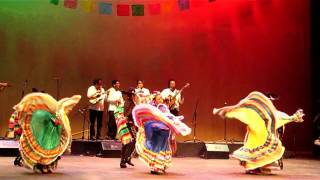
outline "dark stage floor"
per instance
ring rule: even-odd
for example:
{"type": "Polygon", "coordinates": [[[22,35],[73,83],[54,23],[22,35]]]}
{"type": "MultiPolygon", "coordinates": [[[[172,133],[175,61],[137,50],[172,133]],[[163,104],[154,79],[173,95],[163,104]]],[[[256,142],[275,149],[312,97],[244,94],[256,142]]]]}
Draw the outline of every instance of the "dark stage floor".
{"type": "Polygon", "coordinates": [[[36,174],[24,168],[17,168],[12,165],[13,157],[0,157],[0,180],[37,180],[41,179],[48,180],[114,180],[167,179],[171,180],[175,179],[186,180],[206,180],[213,179],[220,180],[224,179],[228,180],[247,179],[279,179],[283,180],[290,179],[320,179],[320,160],[292,159],[284,159],[285,167],[284,171],[278,171],[271,175],[246,175],[236,160],[219,160],[213,159],[209,160],[197,158],[173,158],[173,167],[169,168],[166,175],[153,175],[149,174],[148,169],[144,164],[137,159],[133,159],[136,166],[125,169],[119,169],[119,159],[115,158],[101,158],[93,157],[71,156],[64,156],[60,162],[59,167],[55,173],[47,175],[36,174]]]}

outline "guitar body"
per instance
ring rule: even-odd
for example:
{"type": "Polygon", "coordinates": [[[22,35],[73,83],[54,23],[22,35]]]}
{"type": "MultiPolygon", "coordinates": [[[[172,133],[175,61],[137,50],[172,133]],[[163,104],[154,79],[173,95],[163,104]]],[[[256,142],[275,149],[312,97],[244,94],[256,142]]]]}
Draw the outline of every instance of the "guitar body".
{"type": "Polygon", "coordinates": [[[94,105],[96,104],[105,98],[104,94],[107,94],[105,93],[97,92],[95,96],[89,99],[89,102],[94,105]]]}
{"type": "Polygon", "coordinates": [[[172,109],[176,102],[176,97],[174,97],[170,95],[169,94],[167,105],[169,108],[170,109],[172,109]]]}

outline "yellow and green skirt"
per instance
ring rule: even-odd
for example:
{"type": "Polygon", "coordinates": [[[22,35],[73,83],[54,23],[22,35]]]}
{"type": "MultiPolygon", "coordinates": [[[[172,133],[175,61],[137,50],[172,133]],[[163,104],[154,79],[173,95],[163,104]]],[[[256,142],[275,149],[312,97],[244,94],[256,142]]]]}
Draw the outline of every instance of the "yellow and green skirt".
{"type": "Polygon", "coordinates": [[[48,173],[57,167],[57,161],[66,150],[71,142],[71,130],[69,121],[67,114],[80,100],[81,96],[77,95],[70,98],[65,98],[57,102],[54,98],[47,94],[41,93],[33,93],[24,97],[21,102],[14,107],[15,110],[19,112],[21,121],[22,135],[20,139],[20,153],[22,157],[24,166],[43,173],[48,173]]]}
{"type": "Polygon", "coordinates": [[[272,103],[266,96],[259,92],[253,92],[234,106],[229,106],[218,109],[214,109],[213,113],[228,119],[236,119],[247,125],[247,133],[244,142],[244,146],[232,153],[231,157],[241,160],[241,165],[247,170],[253,170],[258,168],[273,169],[280,169],[278,161],[281,159],[284,153],[285,149],[280,140],[277,129],[288,123],[296,121],[300,119],[297,113],[291,116],[277,110],[272,103]]]}

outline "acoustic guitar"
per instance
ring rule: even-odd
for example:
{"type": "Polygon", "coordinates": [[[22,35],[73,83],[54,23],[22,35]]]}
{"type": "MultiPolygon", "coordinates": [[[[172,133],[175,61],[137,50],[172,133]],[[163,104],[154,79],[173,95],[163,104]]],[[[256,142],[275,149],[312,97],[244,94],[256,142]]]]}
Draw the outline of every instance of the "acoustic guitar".
{"type": "Polygon", "coordinates": [[[182,93],[182,91],[186,88],[190,86],[190,83],[186,83],[181,89],[176,92],[173,96],[169,95],[167,99],[166,97],[165,104],[170,108],[168,109],[173,109],[174,105],[175,104],[177,95],[182,93]]]}

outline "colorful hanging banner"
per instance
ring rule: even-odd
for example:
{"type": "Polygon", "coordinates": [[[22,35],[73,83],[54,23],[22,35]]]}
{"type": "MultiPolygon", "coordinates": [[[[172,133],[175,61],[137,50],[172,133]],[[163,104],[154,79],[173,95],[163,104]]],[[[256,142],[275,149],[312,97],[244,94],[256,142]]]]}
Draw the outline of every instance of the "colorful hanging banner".
{"type": "Polygon", "coordinates": [[[94,1],[92,0],[82,0],[82,9],[86,12],[92,12],[94,9],[94,1]]]}
{"type": "MultiPolygon", "coordinates": [[[[147,8],[149,12],[149,15],[158,15],[162,13],[168,13],[174,10],[178,10],[183,11],[190,9],[191,5],[190,0],[159,0],[159,2],[154,2],[149,3],[147,2],[143,4],[133,4],[129,3],[129,4],[124,3],[122,4],[107,2],[102,2],[105,0],[61,0],[64,1],[63,6],[67,8],[76,9],[79,2],[79,5],[83,11],[88,12],[99,11],[100,14],[106,14],[111,15],[115,7],[117,12],[113,15],[122,16],[130,16],[130,14],[133,16],[145,16],[145,9],[147,8]]],[[[59,5],[60,0],[53,0],[49,0],[50,4],[59,5]]],[[[197,7],[198,1],[194,0],[195,3],[192,4],[193,7],[197,7]]],[[[212,2],[216,2],[216,0],[208,0],[207,2],[211,3],[212,2]]]]}
{"type": "Polygon", "coordinates": [[[112,4],[110,3],[100,2],[99,5],[99,13],[102,14],[111,15],[112,13],[112,4]]]}
{"type": "Polygon", "coordinates": [[[175,3],[175,1],[173,0],[169,0],[171,1],[164,2],[161,7],[161,9],[162,9],[164,13],[169,13],[173,10],[175,3]]]}
{"type": "Polygon", "coordinates": [[[144,16],[144,5],[138,4],[140,5],[137,4],[135,5],[133,5],[131,6],[132,10],[132,16],[144,16]]]}
{"type": "Polygon", "coordinates": [[[122,4],[118,4],[117,7],[117,15],[120,16],[129,16],[130,14],[130,6],[128,5],[122,4]]]}
{"type": "Polygon", "coordinates": [[[160,3],[155,3],[157,4],[150,4],[148,5],[149,9],[150,16],[151,15],[159,15],[161,12],[161,7],[160,3]]]}
{"type": "Polygon", "coordinates": [[[64,6],[67,8],[76,9],[77,5],[77,0],[65,0],[64,2],[64,6]]]}
{"type": "Polygon", "coordinates": [[[59,3],[59,0],[50,0],[50,3],[56,5],[60,4],[59,3]]]}
{"type": "Polygon", "coordinates": [[[190,1],[188,0],[177,0],[178,2],[179,9],[182,11],[187,10],[190,8],[190,1]]]}

